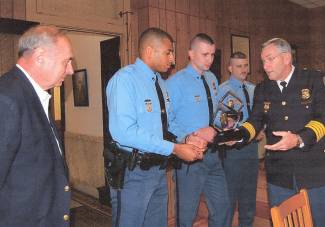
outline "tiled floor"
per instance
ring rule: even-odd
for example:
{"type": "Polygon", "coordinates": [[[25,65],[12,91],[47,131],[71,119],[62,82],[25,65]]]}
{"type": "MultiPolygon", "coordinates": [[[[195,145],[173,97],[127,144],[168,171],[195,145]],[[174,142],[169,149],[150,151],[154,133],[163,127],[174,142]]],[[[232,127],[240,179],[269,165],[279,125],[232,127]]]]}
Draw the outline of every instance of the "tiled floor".
{"type": "MultiPolygon", "coordinates": [[[[71,204],[71,227],[111,227],[111,211],[109,207],[101,205],[97,200],[91,197],[86,195],[79,192],[73,191],[73,200],[71,204]]],[[[270,216],[269,209],[267,201],[266,184],[265,174],[264,170],[260,168],[258,181],[257,196],[257,205],[256,214],[254,222],[254,227],[271,227],[270,220],[270,216]]],[[[207,227],[207,218],[206,209],[204,205],[200,212],[204,212],[203,218],[197,220],[194,226],[197,227],[207,227]]],[[[233,227],[237,227],[237,215],[235,215],[233,227]]]]}

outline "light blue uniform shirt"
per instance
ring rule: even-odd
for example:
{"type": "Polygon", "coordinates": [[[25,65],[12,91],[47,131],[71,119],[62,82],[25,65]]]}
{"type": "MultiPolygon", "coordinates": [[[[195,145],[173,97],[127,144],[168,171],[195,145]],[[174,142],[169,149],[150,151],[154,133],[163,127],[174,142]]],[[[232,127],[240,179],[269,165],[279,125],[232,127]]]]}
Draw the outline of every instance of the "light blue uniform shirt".
{"type": "MultiPolygon", "coordinates": [[[[217,99],[218,104],[220,101],[225,95],[228,91],[231,91],[241,102],[243,106],[244,107],[240,110],[243,112],[243,119],[239,122],[238,126],[245,122],[248,118],[248,114],[246,101],[245,96],[243,90],[243,83],[239,80],[234,77],[235,76],[230,76],[229,80],[226,81],[220,85],[219,90],[220,88],[219,93],[217,99]]],[[[245,86],[249,96],[250,101],[249,99],[250,106],[252,109],[255,85],[247,81],[244,81],[245,86]]],[[[215,123],[219,128],[220,126],[219,113],[218,111],[215,123]]],[[[236,106],[239,102],[234,101],[234,109],[236,110],[239,108],[236,106]]],[[[230,100],[224,99],[228,101],[230,100]]]]}
{"type": "MultiPolygon", "coordinates": [[[[190,64],[187,67],[177,72],[177,73],[167,80],[167,89],[170,97],[170,101],[173,114],[170,118],[170,131],[174,133],[178,138],[178,140],[182,140],[186,135],[191,133],[200,128],[209,127],[209,112],[206,91],[201,77],[190,64]]],[[[214,74],[209,71],[205,71],[204,75],[210,90],[214,112],[216,109],[216,99],[218,92],[218,82],[214,74]]]]}
{"type": "Polygon", "coordinates": [[[151,152],[169,156],[173,150],[174,144],[163,139],[163,133],[162,129],[160,104],[155,86],[156,75],[158,75],[159,83],[165,98],[166,108],[168,109],[169,102],[164,82],[158,73],[155,74],[139,57],[134,64],[125,67],[116,72],[109,82],[106,90],[109,115],[109,130],[114,140],[118,142],[124,149],[127,147],[131,148],[135,148],[143,152],[151,152]]]}

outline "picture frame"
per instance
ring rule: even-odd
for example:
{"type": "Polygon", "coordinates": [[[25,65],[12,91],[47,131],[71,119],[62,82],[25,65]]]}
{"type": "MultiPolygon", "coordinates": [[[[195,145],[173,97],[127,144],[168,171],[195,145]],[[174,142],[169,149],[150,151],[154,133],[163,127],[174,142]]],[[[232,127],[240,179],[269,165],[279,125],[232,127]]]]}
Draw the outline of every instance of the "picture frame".
{"type": "Polygon", "coordinates": [[[75,70],[73,75],[72,76],[73,95],[74,99],[74,106],[89,106],[88,88],[87,77],[87,70],[85,69],[81,69],[79,70],[75,70]]]}
{"type": "Polygon", "coordinates": [[[246,54],[248,60],[249,68],[249,73],[250,71],[250,40],[248,36],[239,35],[233,34],[231,34],[231,53],[233,53],[239,51],[245,54],[246,54]]]}
{"type": "Polygon", "coordinates": [[[298,62],[297,53],[297,45],[293,44],[291,46],[292,60],[292,64],[295,66],[297,66],[298,62]]]}

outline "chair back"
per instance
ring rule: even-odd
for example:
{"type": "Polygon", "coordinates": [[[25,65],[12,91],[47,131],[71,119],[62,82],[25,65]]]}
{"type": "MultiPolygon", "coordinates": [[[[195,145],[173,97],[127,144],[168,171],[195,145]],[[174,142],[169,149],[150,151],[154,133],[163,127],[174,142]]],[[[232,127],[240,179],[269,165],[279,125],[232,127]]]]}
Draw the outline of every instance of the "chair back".
{"type": "Polygon", "coordinates": [[[275,206],[271,208],[271,214],[273,225],[275,227],[313,227],[313,223],[312,218],[308,195],[306,190],[302,189],[299,193],[293,196],[282,202],[279,206],[275,206]]]}

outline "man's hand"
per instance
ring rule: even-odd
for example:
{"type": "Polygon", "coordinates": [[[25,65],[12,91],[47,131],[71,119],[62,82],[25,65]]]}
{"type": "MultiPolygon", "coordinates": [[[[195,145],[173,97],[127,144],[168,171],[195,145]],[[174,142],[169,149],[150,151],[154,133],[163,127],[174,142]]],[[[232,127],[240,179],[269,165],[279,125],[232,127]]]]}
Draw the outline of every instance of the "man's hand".
{"type": "Polygon", "coordinates": [[[189,161],[190,162],[194,161],[198,159],[202,159],[204,150],[197,147],[191,144],[175,144],[174,147],[173,154],[174,154],[181,159],[185,161],[189,161]]]}
{"type": "Polygon", "coordinates": [[[206,128],[201,128],[194,132],[193,135],[197,136],[201,138],[210,143],[212,143],[214,138],[215,137],[217,133],[215,129],[211,127],[204,127],[206,128]]]}
{"type": "Polygon", "coordinates": [[[265,133],[264,130],[261,130],[256,137],[255,140],[259,142],[260,141],[265,137],[265,133]]]}
{"type": "Polygon", "coordinates": [[[272,133],[276,136],[281,136],[282,138],[280,141],[272,145],[265,145],[264,148],[270,150],[275,150],[286,151],[293,148],[297,146],[299,140],[297,135],[292,133],[289,131],[276,131],[272,133]]]}
{"type": "Polygon", "coordinates": [[[206,150],[207,148],[208,142],[204,139],[200,137],[199,136],[194,134],[191,134],[187,136],[184,142],[187,144],[191,144],[201,149],[206,150]]]}

